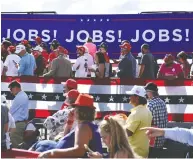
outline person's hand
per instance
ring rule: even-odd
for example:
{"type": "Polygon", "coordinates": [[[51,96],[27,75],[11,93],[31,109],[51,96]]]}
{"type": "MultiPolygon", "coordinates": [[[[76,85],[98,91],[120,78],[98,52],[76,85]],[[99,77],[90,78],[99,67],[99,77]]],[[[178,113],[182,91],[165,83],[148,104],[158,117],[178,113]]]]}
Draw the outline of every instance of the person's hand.
{"type": "Polygon", "coordinates": [[[53,154],[53,150],[51,150],[43,152],[38,155],[38,158],[51,158],[53,154]]]}
{"type": "Polygon", "coordinates": [[[155,137],[164,136],[165,131],[163,130],[165,129],[157,128],[149,127],[145,127],[140,129],[141,130],[146,130],[146,133],[149,138],[155,137]]]}
{"type": "Polygon", "coordinates": [[[100,152],[95,152],[91,153],[93,152],[88,152],[88,157],[91,158],[102,158],[103,157],[102,154],[98,153],[100,152]]]}

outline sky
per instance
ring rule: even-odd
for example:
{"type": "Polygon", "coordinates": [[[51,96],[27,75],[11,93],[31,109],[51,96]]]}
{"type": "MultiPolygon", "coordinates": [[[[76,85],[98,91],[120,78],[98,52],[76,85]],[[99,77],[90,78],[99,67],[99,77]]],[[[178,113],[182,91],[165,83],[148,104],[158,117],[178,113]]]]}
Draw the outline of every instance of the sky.
{"type": "Polygon", "coordinates": [[[11,12],[38,11],[55,11],[59,14],[133,14],[142,12],[147,11],[193,11],[193,0],[2,0],[1,3],[1,12],[11,12]]]}

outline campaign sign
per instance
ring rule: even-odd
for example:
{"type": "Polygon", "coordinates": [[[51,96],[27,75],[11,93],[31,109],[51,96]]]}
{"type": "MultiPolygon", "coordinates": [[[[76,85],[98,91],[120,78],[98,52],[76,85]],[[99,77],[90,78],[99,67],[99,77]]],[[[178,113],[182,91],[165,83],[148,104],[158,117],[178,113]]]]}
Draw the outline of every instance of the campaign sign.
{"type": "Polygon", "coordinates": [[[76,45],[81,45],[85,43],[89,37],[93,37],[93,42],[98,45],[102,42],[106,42],[108,45],[108,52],[111,58],[118,58],[120,54],[120,48],[119,46],[122,40],[126,40],[130,41],[132,48],[131,52],[136,56],[141,50],[141,45],[144,43],[149,43],[151,52],[158,58],[163,58],[166,53],[171,53],[176,56],[177,52],[184,51],[188,53],[193,52],[193,13],[186,13],[178,14],[172,13],[170,14],[140,14],[118,15],[66,15],[20,14],[2,14],[1,17],[2,26],[1,35],[2,40],[9,37],[12,41],[17,43],[24,39],[31,41],[33,45],[34,37],[40,36],[44,42],[50,42],[54,39],[58,40],[60,44],[69,50],[71,58],[76,58],[76,45]]]}

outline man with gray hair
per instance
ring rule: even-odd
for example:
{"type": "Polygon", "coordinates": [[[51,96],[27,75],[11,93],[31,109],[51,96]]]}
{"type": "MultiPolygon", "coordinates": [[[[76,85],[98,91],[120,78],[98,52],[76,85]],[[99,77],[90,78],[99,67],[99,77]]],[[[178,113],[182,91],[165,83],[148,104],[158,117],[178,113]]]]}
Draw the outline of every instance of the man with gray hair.
{"type": "MultiPolygon", "coordinates": [[[[159,97],[157,85],[152,82],[150,82],[146,84],[145,88],[148,99],[148,103],[147,106],[152,113],[153,118],[152,122],[152,126],[155,127],[162,128],[166,128],[167,126],[168,119],[167,108],[165,102],[161,99],[159,97]]],[[[152,158],[163,157],[159,155],[163,154],[162,153],[163,146],[165,141],[164,137],[157,137],[155,141],[154,145],[149,145],[153,147],[150,148],[149,154],[149,158],[152,158]]]]}
{"type": "Polygon", "coordinates": [[[26,47],[24,45],[20,44],[16,46],[16,50],[15,53],[19,55],[20,57],[21,55],[21,59],[20,62],[15,64],[18,69],[18,74],[21,76],[25,75],[29,76],[33,76],[34,75],[34,71],[36,68],[36,64],[34,56],[30,54],[26,51],[26,47]]]}

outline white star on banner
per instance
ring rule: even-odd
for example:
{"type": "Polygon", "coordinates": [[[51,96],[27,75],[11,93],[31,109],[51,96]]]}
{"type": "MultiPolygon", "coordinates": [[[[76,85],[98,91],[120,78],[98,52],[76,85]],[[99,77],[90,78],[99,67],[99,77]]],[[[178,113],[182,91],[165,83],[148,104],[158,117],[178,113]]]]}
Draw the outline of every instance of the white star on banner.
{"type": "Polygon", "coordinates": [[[59,100],[60,96],[58,94],[55,96],[56,100],[59,100]]]}
{"type": "Polygon", "coordinates": [[[95,100],[97,101],[100,101],[100,97],[98,96],[97,95],[95,100]]]}
{"type": "Polygon", "coordinates": [[[171,100],[167,97],[166,99],[165,97],[165,103],[169,103],[170,101],[171,100]]]}
{"type": "Polygon", "coordinates": [[[5,94],[1,94],[6,97],[8,95],[4,93],[5,94]]]}
{"type": "Polygon", "coordinates": [[[185,99],[181,97],[179,100],[178,98],[179,102],[180,103],[184,103],[184,101],[185,99]]]}
{"type": "Polygon", "coordinates": [[[109,103],[110,101],[114,102],[114,98],[111,96],[109,99],[109,103]]]}
{"type": "Polygon", "coordinates": [[[106,20],[109,21],[109,19],[106,20]]]}
{"type": "Polygon", "coordinates": [[[30,93],[28,96],[29,99],[32,99],[33,95],[30,93]]]}
{"type": "Polygon", "coordinates": [[[83,22],[83,19],[81,19],[81,22],[83,22]]]}
{"type": "Polygon", "coordinates": [[[100,21],[103,21],[103,19],[100,19],[100,21]]]}
{"type": "Polygon", "coordinates": [[[42,99],[46,100],[47,96],[44,94],[42,97],[42,99]]]}
{"type": "Polygon", "coordinates": [[[125,101],[126,103],[128,99],[125,95],[123,98],[123,103],[125,101]]]}
{"type": "Polygon", "coordinates": [[[90,21],[90,19],[87,19],[87,21],[90,21]]]}
{"type": "Polygon", "coordinates": [[[96,19],[93,20],[96,21],[96,19]]]}

